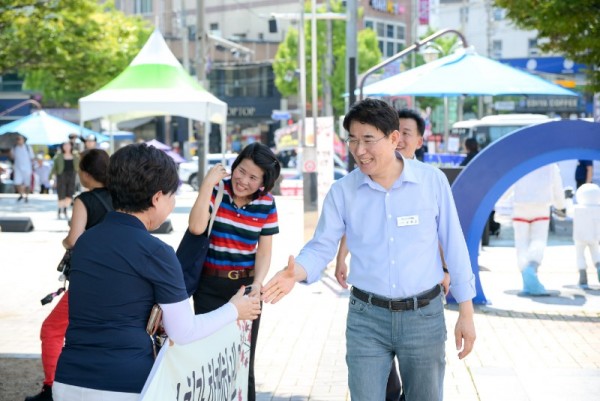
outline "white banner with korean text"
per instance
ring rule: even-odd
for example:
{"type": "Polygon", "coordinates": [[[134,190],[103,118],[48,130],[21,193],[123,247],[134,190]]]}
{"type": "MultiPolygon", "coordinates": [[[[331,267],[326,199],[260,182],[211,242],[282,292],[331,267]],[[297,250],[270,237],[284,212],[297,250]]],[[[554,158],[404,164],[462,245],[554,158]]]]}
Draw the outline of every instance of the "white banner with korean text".
{"type": "Polygon", "coordinates": [[[179,345],[167,342],[161,349],[143,389],[139,401],[162,401],[166,400],[187,401],[243,401],[247,400],[248,378],[248,370],[250,354],[250,341],[251,321],[238,321],[230,324],[210,336],[186,345],[179,345]]]}

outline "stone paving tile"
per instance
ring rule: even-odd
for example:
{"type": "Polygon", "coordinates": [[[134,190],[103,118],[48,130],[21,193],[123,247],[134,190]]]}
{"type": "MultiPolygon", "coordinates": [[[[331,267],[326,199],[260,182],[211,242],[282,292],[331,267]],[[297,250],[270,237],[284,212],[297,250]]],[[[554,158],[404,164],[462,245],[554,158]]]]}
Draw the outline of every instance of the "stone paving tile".
{"type": "MultiPolygon", "coordinates": [[[[446,305],[448,340],[446,347],[447,365],[444,389],[446,401],[564,401],[585,401],[599,399],[600,389],[600,290],[591,271],[592,290],[582,290],[573,285],[576,269],[572,247],[561,240],[548,246],[540,275],[548,287],[557,291],[558,295],[539,299],[518,296],[520,278],[515,265],[514,249],[506,246],[487,246],[480,251],[481,281],[490,304],[478,306],[474,317],[478,336],[474,351],[464,360],[458,360],[454,346],[453,331],[457,313],[455,305],[446,305]]],[[[321,282],[309,286],[297,285],[293,293],[275,305],[265,305],[258,342],[256,364],[258,401],[348,401],[347,370],[345,363],[345,322],[348,292],[339,288],[329,269],[321,282]]],[[[51,308],[40,306],[39,298],[58,287],[55,266],[61,255],[60,241],[66,234],[66,222],[56,220],[53,201],[34,197],[25,211],[33,216],[36,230],[30,233],[0,233],[0,265],[3,275],[0,281],[0,358],[10,355],[39,356],[39,326],[51,308]]],[[[300,214],[293,200],[278,199],[282,232],[274,240],[273,271],[279,270],[287,261],[287,255],[296,253],[304,239],[296,228],[306,215],[314,228],[315,217],[310,213],[300,214]]],[[[158,237],[176,246],[185,228],[186,215],[194,197],[184,194],[177,201],[177,212],[171,216],[176,232],[158,237]]],[[[0,216],[17,213],[0,195],[0,216]]],[[[506,242],[509,231],[503,229],[501,240],[506,242]]],[[[305,236],[313,230],[305,228],[305,236]]]]}

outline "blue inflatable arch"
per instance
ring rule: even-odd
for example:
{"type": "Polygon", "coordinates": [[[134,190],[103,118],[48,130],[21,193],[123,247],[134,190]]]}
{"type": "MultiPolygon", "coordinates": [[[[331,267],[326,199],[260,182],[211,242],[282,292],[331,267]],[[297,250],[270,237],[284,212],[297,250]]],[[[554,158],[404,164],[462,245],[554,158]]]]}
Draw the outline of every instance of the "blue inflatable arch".
{"type": "Polygon", "coordinates": [[[568,120],[545,123],[521,129],[499,139],[480,152],[458,176],[453,183],[452,188],[463,232],[465,237],[476,282],[477,296],[472,300],[476,304],[484,304],[488,303],[482,288],[479,273],[478,257],[479,243],[489,214],[496,202],[505,191],[522,176],[544,165],[555,162],[572,159],[600,160],[600,123],[595,123],[576,120],[568,120]]]}

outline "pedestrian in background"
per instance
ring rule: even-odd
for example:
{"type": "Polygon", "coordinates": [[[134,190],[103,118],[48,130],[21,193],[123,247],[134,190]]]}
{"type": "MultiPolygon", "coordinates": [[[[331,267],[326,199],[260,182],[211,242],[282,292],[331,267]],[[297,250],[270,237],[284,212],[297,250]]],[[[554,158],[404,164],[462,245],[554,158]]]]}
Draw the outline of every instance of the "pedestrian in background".
{"type": "Polygon", "coordinates": [[[319,280],[322,272],[335,255],[340,238],[345,234],[353,263],[347,282],[352,284],[346,330],[348,381],[352,399],[363,401],[380,401],[385,399],[386,384],[394,356],[398,357],[401,379],[407,401],[442,401],[445,366],[445,342],[447,337],[441,283],[443,278],[440,245],[446,259],[452,280],[451,292],[459,304],[459,315],[455,329],[455,341],[460,360],[472,351],[475,339],[472,298],[476,295],[474,275],[471,270],[469,255],[447,179],[438,168],[416,161],[402,158],[396,151],[400,138],[397,112],[383,101],[369,98],[355,104],[345,116],[343,126],[350,133],[347,141],[358,168],[334,183],[326,197],[313,239],[306,244],[296,259],[290,255],[287,267],[276,274],[263,288],[263,301],[276,303],[292,290],[296,282],[312,283],[319,280]]]}
{"type": "Polygon", "coordinates": [[[83,145],[78,134],[74,133],[70,133],[68,137],[72,147],[72,152],[74,153],[78,153],[82,151],[83,149],[82,150],[83,145]]]}
{"type": "Polygon", "coordinates": [[[16,145],[11,150],[11,156],[13,163],[13,180],[16,190],[19,195],[17,202],[24,200],[27,204],[28,200],[28,195],[31,191],[34,160],[34,154],[32,149],[26,142],[26,138],[22,135],[18,134],[16,140],[16,145]]]}
{"type": "Polygon", "coordinates": [[[51,171],[51,175],[56,177],[56,187],[58,198],[58,219],[60,219],[62,214],[68,220],[67,208],[71,206],[75,190],[76,177],[79,167],[79,153],[73,152],[72,142],[64,142],[60,148],[61,151],[56,153],[53,159],[53,166],[51,171]]]}
{"type": "Polygon", "coordinates": [[[470,161],[479,153],[479,146],[475,138],[467,138],[464,143],[464,145],[466,152],[466,156],[460,164],[460,166],[467,166],[470,161]]]}
{"type": "Polygon", "coordinates": [[[47,162],[42,154],[39,154],[36,158],[34,172],[37,176],[40,187],[40,194],[48,194],[51,187],[50,179],[51,165],[47,162]]]}
{"type": "MultiPolygon", "coordinates": [[[[90,150],[82,153],[79,168],[79,176],[82,183],[89,191],[80,194],[74,201],[73,214],[68,235],[63,239],[62,244],[65,249],[72,249],[76,242],[83,232],[99,223],[112,208],[112,202],[109,192],[105,187],[107,179],[109,156],[104,150],[90,150]]],[[[52,389],[58,359],[64,344],[64,339],[68,324],[69,295],[67,289],[43,323],[40,331],[41,347],[41,356],[44,373],[44,378],[42,390],[39,394],[26,398],[25,401],[52,401],[52,389]]]]}
{"type": "Polygon", "coordinates": [[[98,148],[96,136],[94,134],[90,134],[85,137],[84,145],[85,149],[85,150],[94,149],[98,148]]]}
{"type": "Polygon", "coordinates": [[[593,176],[593,160],[579,160],[575,170],[575,174],[576,188],[578,188],[582,185],[586,183],[591,183],[593,176]]]}
{"type": "MultiPolygon", "coordinates": [[[[256,142],[245,147],[232,164],[231,175],[220,162],[210,169],[203,181],[189,216],[189,229],[194,234],[201,234],[206,230],[218,190],[218,183],[223,179],[224,187],[222,202],[217,210],[215,221],[210,236],[210,243],[198,290],[193,294],[195,313],[206,313],[221,307],[239,289],[240,285],[251,285],[252,289],[249,296],[260,298],[263,282],[270,268],[273,236],[279,232],[277,211],[274,199],[270,192],[279,176],[281,168],[278,159],[268,146],[256,142]]],[[[247,401],[256,401],[254,365],[256,347],[260,321],[259,317],[252,322],[250,351],[247,401]]]]}

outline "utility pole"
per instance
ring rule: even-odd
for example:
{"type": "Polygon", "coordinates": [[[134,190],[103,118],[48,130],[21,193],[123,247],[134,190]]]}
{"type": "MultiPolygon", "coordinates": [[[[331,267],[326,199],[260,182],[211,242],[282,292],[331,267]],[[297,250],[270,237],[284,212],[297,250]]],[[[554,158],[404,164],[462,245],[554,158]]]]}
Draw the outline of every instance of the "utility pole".
{"type": "Polygon", "coordinates": [[[205,15],[204,2],[201,0],[197,0],[196,11],[196,74],[199,82],[204,88],[206,79],[205,70],[205,58],[207,41],[207,37],[205,29],[205,15]]]}
{"type": "Polygon", "coordinates": [[[312,106],[313,128],[314,141],[315,147],[317,140],[317,128],[318,106],[318,93],[317,70],[317,29],[316,0],[311,0],[311,72],[311,102],[312,106]]]}
{"type": "MultiPolygon", "coordinates": [[[[207,90],[205,68],[205,58],[207,41],[207,37],[205,29],[205,12],[203,0],[197,0],[196,5],[196,76],[201,86],[207,90]]],[[[198,168],[197,178],[203,179],[206,172],[205,170],[206,156],[208,149],[208,137],[210,133],[211,122],[204,122],[204,124],[198,126],[198,139],[197,146],[198,168]]]]}
{"type": "Polygon", "coordinates": [[[189,47],[188,32],[186,20],[185,9],[185,0],[180,0],[180,13],[179,17],[180,27],[182,38],[182,51],[183,65],[185,70],[189,74],[190,70],[189,51],[189,47]]]}
{"type": "MultiPolygon", "coordinates": [[[[347,75],[346,88],[349,95],[348,100],[347,109],[353,105],[356,101],[355,91],[357,86],[357,5],[355,1],[346,1],[346,8],[347,19],[346,30],[346,54],[347,62],[346,67],[347,75]]],[[[355,162],[350,152],[348,150],[348,163],[347,167],[348,171],[354,170],[355,162]]]]}
{"type": "MultiPolygon", "coordinates": [[[[325,61],[325,71],[323,80],[323,102],[322,115],[329,116],[333,115],[332,102],[332,92],[330,82],[329,80],[332,74],[332,61],[333,57],[332,46],[332,20],[326,20],[326,31],[327,53],[325,61]]],[[[331,13],[331,7],[330,0],[327,0],[326,5],[326,11],[331,13]]]]}

